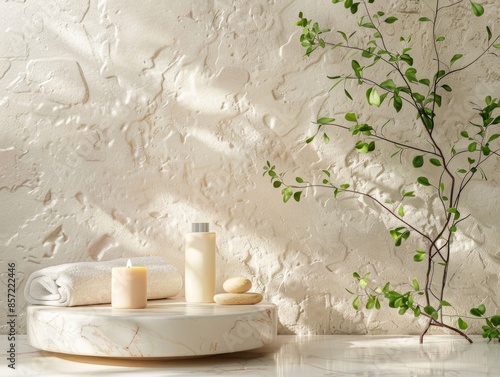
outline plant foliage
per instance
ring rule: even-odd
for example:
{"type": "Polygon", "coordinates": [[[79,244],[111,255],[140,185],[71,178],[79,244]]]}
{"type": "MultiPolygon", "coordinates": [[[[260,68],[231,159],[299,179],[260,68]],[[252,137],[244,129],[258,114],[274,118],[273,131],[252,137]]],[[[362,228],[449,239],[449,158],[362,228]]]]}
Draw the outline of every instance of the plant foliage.
{"type": "Polygon", "coordinates": [[[349,292],[355,296],[351,305],[357,310],[361,308],[379,310],[384,300],[401,315],[410,313],[415,317],[424,316],[428,319],[420,337],[421,342],[431,326],[446,328],[456,332],[472,342],[465,332],[469,326],[466,320],[473,317],[484,318],[483,337],[500,340],[500,319],[499,315],[485,316],[486,309],[483,303],[470,311],[471,317],[448,313],[455,308],[443,297],[448,281],[452,247],[455,233],[462,222],[468,219],[469,215],[463,216],[460,210],[464,191],[476,178],[487,179],[484,167],[486,161],[499,155],[500,100],[490,95],[485,96],[482,102],[471,107],[471,120],[467,128],[457,130],[458,142],[438,136],[438,131],[446,122],[440,114],[442,108],[453,105],[446,98],[453,90],[449,78],[462,71],[470,69],[480,60],[500,48],[500,35],[494,35],[487,25],[483,37],[483,51],[473,54],[464,45],[442,48],[451,30],[438,31],[439,21],[444,12],[463,11],[463,6],[468,7],[472,18],[486,15],[485,7],[478,2],[459,0],[446,2],[436,0],[434,9],[414,20],[419,32],[432,36],[429,45],[432,49],[433,61],[420,67],[416,65],[413,53],[413,34],[401,36],[398,44],[386,36],[389,28],[397,27],[401,22],[400,17],[412,17],[389,14],[375,5],[375,0],[332,0],[333,5],[343,5],[346,12],[357,19],[356,30],[351,32],[320,27],[319,23],[305,17],[301,11],[296,25],[302,29],[300,43],[305,49],[305,55],[309,56],[319,49],[348,50],[346,72],[327,76],[332,82],[332,89],[342,85],[345,97],[352,102],[354,96],[348,91],[349,83],[353,82],[365,88],[364,101],[375,110],[383,105],[389,106],[395,113],[406,112],[414,113],[416,120],[414,127],[421,127],[424,144],[388,137],[381,131],[386,125],[369,124],[360,113],[348,112],[340,120],[328,114],[316,120],[316,132],[304,141],[311,144],[319,135],[325,144],[330,142],[329,133],[339,129],[350,133],[355,139],[354,148],[360,153],[371,153],[381,145],[396,147],[396,155],[409,160],[416,171],[425,166],[433,169],[429,175],[421,173],[411,188],[390,204],[369,193],[357,189],[347,182],[337,183],[329,170],[322,170],[323,177],[320,184],[307,182],[301,177],[296,177],[294,184],[286,183],[283,173],[278,173],[275,166],[268,161],[264,167],[264,175],[269,176],[274,187],[281,190],[283,202],[300,201],[304,190],[315,185],[331,190],[335,198],[342,194],[367,197],[401,224],[388,231],[397,248],[413,235],[419,237],[422,246],[413,253],[413,262],[424,264],[425,275],[422,283],[413,278],[408,290],[400,290],[387,283],[382,287],[372,287],[368,275],[353,274],[358,284],[359,293],[349,292]],[[431,233],[419,228],[406,217],[406,203],[419,194],[436,196],[441,205],[435,214],[437,225],[431,233]],[[381,71],[387,73],[382,80],[377,79],[381,71]]]}

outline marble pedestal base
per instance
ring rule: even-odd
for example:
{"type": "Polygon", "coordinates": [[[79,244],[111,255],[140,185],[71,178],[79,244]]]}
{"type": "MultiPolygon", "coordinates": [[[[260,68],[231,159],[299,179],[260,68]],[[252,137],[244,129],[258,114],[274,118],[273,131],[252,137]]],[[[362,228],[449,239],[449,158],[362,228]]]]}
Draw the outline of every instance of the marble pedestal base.
{"type": "Polygon", "coordinates": [[[28,340],[33,347],[47,351],[89,356],[136,358],[156,358],[200,356],[242,351],[261,347],[274,341],[277,333],[277,317],[275,304],[261,303],[256,305],[224,306],[213,304],[194,304],[176,300],[149,301],[146,309],[115,309],[107,305],[70,307],[29,306],[27,311],[28,319],[28,340]]]}

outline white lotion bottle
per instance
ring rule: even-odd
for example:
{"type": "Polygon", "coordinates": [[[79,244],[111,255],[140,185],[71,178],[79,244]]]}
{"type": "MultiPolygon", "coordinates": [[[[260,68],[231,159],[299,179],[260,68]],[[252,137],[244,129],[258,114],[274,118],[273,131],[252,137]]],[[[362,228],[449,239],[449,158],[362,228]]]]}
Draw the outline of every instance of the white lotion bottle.
{"type": "Polygon", "coordinates": [[[185,235],[185,298],[186,302],[195,303],[210,303],[214,302],[216,275],[216,236],[214,232],[209,232],[209,223],[192,223],[192,232],[185,235]]]}

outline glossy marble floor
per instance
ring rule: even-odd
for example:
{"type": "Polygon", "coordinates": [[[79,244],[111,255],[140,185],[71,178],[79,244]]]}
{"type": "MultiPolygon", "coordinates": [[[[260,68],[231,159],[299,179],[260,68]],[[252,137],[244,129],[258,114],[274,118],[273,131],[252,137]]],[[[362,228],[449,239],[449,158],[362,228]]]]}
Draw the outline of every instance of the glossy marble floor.
{"type": "Polygon", "coordinates": [[[6,336],[1,337],[1,376],[134,376],[245,376],[265,377],[269,376],[298,377],[329,376],[355,376],[372,377],[376,376],[405,377],[427,376],[466,377],[500,376],[500,343],[494,342],[488,343],[480,337],[473,337],[475,342],[471,345],[456,336],[427,336],[425,345],[420,345],[416,336],[313,336],[307,337],[281,336],[272,344],[255,350],[200,358],[152,361],[81,357],[39,351],[29,346],[25,336],[17,336],[17,349],[16,372],[6,366],[6,336]]]}

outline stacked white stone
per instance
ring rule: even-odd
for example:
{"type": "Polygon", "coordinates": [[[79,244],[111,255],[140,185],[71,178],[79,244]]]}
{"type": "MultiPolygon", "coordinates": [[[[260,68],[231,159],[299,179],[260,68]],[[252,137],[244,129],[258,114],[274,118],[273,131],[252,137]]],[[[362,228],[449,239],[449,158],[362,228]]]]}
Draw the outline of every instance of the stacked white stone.
{"type": "Polygon", "coordinates": [[[263,298],[261,294],[253,292],[247,292],[251,289],[252,285],[251,281],[247,278],[243,277],[234,277],[225,281],[223,285],[223,289],[228,293],[222,293],[214,295],[214,300],[217,304],[224,305],[249,305],[256,304],[262,301],[263,298]]]}

